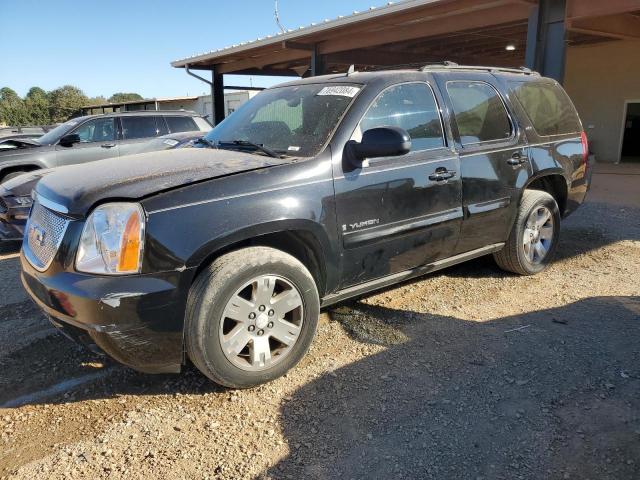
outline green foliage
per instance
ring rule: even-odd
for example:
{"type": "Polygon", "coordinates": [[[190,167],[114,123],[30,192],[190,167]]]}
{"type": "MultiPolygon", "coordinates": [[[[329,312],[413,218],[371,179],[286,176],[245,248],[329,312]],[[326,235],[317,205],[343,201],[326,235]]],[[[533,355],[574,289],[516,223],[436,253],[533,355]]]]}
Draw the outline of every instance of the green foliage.
{"type": "Polygon", "coordinates": [[[142,96],[136,93],[129,93],[119,92],[114,94],[107,100],[112,103],[119,102],[125,102],[139,100],[143,100],[142,96]]]}
{"type": "Polygon", "coordinates": [[[13,126],[36,125],[46,125],[63,122],[79,111],[81,107],[89,104],[94,105],[101,105],[110,102],[123,102],[135,100],[143,100],[142,96],[136,93],[127,93],[121,92],[113,94],[108,100],[103,96],[89,98],[77,87],[70,85],[66,85],[48,92],[39,87],[32,87],[23,100],[14,90],[8,87],[0,88],[0,123],[13,126]]]}
{"type": "Polygon", "coordinates": [[[50,114],[52,122],[63,122],[80,109],[84,105],[88,103],[88,99],[83,92],[78,88],[70,85],[66,85],[49,92],[50,108],[50,114]]]}
{"type": "Polygon", "coordinates": [[[88,100],[87,104],[90,105],[102,105],[108,103],[107,99],[103,96],[98,96],[96,97],[90,97],[88,100]]]}
{"type": "Polygon", "coordinates": [[[0,123],[3,123],[7,125],[18,126],[25,125],[29,123],[27,111],[24,101],[19,97],[15,91],[7,87],[0,88],[0,123]]]}
{"type": "Polygon", "coordinates": [[[49,112],[50,108],[49,98],[46,92],[42,89],[38,87],[32,87],[27,94],[24,100],[24,104],[25,106],[29,124],[36,125],[46,125],[51,123],[50,114],[49,112]]]}

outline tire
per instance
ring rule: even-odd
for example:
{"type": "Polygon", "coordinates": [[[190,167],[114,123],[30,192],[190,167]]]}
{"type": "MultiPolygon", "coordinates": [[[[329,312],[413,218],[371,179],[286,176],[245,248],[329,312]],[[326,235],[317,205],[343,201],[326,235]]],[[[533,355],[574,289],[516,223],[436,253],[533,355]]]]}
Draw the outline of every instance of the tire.
{"type": "Polygon", "coordinates": [[[545,269],[552,259],[556,251],[559,238],[561,217],[558,206],[554,198],[547,192],[535,190],[525,190],[521,203],[518,210],[518,214],[504,248],[500,251],[493,254],[496,262],[501,269],[521,275],[534,275],[545,269]],[[538,225],[547,214],[543,212],[550,213],[549,220],[542,225],[538,225]],[[536,225],[538,228],[527,228],[536,225]],[[543,247],[546,252],[542,255],[543,247]],[[543,246],[538,248],[539,242],[543,246]],[[548,230],[550,224],[552,231],[548,230]]]}
{"type": "Polygon", "coordinates": [[[189,292],[185,320],[185,338],[187,353],[191,361],[203,374],[220,385],[235,388],[249,388],[275,379],[283,375],[300,361],[308,350],[315,334],[320,310],[318,291],[312,275],[299,260],[283,252],[269,247],[248,247],[221,256],[198,275],[189,292]]]}
{"type": "Polygon", "coordinates": [[[21,171],[14,171],[7,174],[0,180],[0,184],[5,182],[9,180],[25,173],[28,173],[25,171],[19,170],[21,171]]]}

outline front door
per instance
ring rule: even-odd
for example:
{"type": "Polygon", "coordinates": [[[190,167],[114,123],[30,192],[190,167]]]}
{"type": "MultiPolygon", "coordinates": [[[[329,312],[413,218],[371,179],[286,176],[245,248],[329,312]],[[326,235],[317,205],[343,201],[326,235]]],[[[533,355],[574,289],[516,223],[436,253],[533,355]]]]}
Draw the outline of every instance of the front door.
{"type": "Polygon", "coordinates": [[[372,103],[354,131],[352,140],[360,140],[363,132],[373,127],[394,126],[403,128],[411,135],[412,149],[407,155],[366,160],[361,167],[353,170],[344,165],[334,165],[334,178],[338,224],[343,247],[343,288],[414,268],[449,256],[457,239],[462,215],[461,200],[461,187],[458,156],[447,146],[440,113],[432,88],[426,82],[413,82],[394,85],[382,91],[372,103]]]}
{"type": "Polygon", "coordinates": [[[86,121],[69,133],[74,134],[78,134],[81,142],[68,146],[57,145],[56,148],[56,164],[59,166],[81,163],[115,157],[119,155],[116,137],[116,128],[115,119],[111,117],[100,117],[86,121]]]}
{"type": "Polygon", "coordinates": [[[455,254],[466,252],[489,245],[504,242],[507,238],[516,214],[522,189],[531,173],[531,165],[527,158],[528,152],[524,133],[519,128],[499,91],[493,75],[480,73],[449,73],[435,75],[441,90],[446,95],[448,105],[452,113],[452,127],[460,155],[463,205],[465,216],[455,254]]]}

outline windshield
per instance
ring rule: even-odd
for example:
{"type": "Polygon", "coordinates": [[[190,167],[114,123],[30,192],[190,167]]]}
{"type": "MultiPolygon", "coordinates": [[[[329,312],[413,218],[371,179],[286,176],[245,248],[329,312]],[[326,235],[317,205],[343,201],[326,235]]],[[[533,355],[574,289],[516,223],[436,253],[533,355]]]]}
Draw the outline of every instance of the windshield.
{"type": "MultiPolygon", "coordinates": [[[[206,135],[206,140],[223,148],[234,148],[229,142],[249,142],[265,147],[270,150],[281,154],[307,157],[317,155],[325,144],[355,96],[360,91],[360,86],[346,85],[308,84],[274,88],[262,92],[246,103],[206,135]]],[[[242,144],[236,143],[236,148],[242,144]]]]}
{"type": "Polygon", "coordinates": [[[36,139],[37,143],[44,145],[50,145],[56,142],[70,130],[78,124],[81,119],[74,119],[66,122],[49,131],[49,132],[42,136],[36,139]]]}

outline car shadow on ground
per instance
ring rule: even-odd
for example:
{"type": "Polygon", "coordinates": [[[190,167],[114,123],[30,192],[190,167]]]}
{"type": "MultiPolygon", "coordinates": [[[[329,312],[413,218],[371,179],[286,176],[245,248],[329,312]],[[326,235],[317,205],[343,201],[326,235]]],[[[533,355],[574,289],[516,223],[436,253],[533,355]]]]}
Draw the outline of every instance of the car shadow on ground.
{"type": "Polygon", "coordinates": [[[594,297],[562,307],[477,323],[444,316],[391,310],[376,306],[355,303],[358,313],[404,333],[408,341],[327,374],[301,388],[281,406],[281,424],[291,453],[266,473],[271,478],[319,479],[338,478],[449,478],[453,479],[498,478],[637,478],[640,473],[640,372],[639,367],[640,297],[594,297]]]}
{"type": "Polygon", "coordinates": [[[115,398],[121,395],[155,395],[200,394],[226,391],[226,389],[213,383],[190,365],[184,367],[181,375],[171,374],[151,375],[137,372],[118,363],[103,355],[97,354],[67,338],[58,331],[42,337],[0,359],[0,408],[10,408],[30,404],[55,404],[86,401],[84,400],[115,398]]]}
{"type": "MultiPolygon", "coordinates": [[[[640,221],[630,222],[630,219],[640,219],[640,209],[627,206],[621,206],[602,203],[588,202],[577,211],[562,221],[560,240],[553,262],[561,262],[596,250],[619,241],[628,240],[640,240],[640,221]]],[[[455,277],[494,278],[511,274],[501,271],[493,260],[492,256],[488,255],[468,262],[463,263],[437,273],[443,275],[455,277]]]]}

